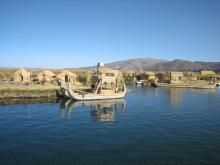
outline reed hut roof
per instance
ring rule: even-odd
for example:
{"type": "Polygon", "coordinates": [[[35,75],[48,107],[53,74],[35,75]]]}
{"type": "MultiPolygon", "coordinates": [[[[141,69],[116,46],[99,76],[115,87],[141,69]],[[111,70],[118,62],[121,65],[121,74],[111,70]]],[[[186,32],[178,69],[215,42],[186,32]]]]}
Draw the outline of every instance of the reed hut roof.
{"type": "Polygon", "coordinates": [[[100,73],[103,74],[110,74],[116,77],[122,77],[122,73],[120,71],[108,68],[103,67],[101,71],[100,69],[100,73]]]}
{"type": "Polygon", "coordinates": [[[149,72],[151,71],[143,73],[149,76],[153,76],[157,75],[153,72],[149,72]]]}
{"type": "Polygon", "coordinates": [[[67,75],[75,77],[77,77],[77,75],[76,74],[71,72],[68,70],[64,70],[56,76],[58,76],[58,77],[63,75],[67,75]]]}
{"type": "Polygon", "coordinates": [[[56,75],[52,72],[48,70],[45,70],[43,71],[39,74],[43,74],[43,75],[52,77],[56,75]]]}
{"type": "Polygon", "coordinates": [[[111,73],[118,74],[119,72],[120,71],[109,68],[103,68],[105,73],[111,73]]]}
{"type": "Polygon", "coordinates": [[[22,68],[20,69],[17,70],[17,72],[16,70],[14,74],[17,75],[29,75],[31,73],[26,70],[22,68]]]}

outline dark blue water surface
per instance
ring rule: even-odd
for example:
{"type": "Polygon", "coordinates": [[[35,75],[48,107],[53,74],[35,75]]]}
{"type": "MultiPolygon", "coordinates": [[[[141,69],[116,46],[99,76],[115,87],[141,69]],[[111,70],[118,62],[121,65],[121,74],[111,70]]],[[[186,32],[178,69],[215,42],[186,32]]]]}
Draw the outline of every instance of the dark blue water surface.
{"type": "Polygon", "coordinates": [[[43,164],[47,165],[68,164],[103,165],[107,164],[122,165],[150,164],[157,165],[176,165],[180,164],[191,165],[220,165],[220,89],[208,90],[156,88],[144,87],[129,87],[133,91],[127,94],[126,99],[92,102],[76,102],[61,100],[21,100],[1,101],[0,110],[0,165],[38,165],[43,164]]]}

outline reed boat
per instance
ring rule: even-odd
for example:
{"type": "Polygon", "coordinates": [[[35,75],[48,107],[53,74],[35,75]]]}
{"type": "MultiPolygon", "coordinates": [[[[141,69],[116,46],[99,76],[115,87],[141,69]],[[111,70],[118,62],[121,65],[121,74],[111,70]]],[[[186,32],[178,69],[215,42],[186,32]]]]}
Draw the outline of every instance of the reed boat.
{"type": "Polygon", "coordinates": [[[125,97],[126,91],[126,87],[123,78],[122,73],[116,70],[111,69],[107,68],[104,67],[104,64],[98,63],[97,67],[97,71],[94,72],[92,76],[91,86],[91,90],[80,90],[72,89],[69,83],[65,85],[62,81],[60,84],[60,92],[63,97],[71,99],[80,101],[89,100],[97,100],[116,99],[125,97]]]}
{"type": "Polygon", "coordinates": [[[159,87],[167,87],[182,88],[190,88],[205,89],[212,89],[216,88],[216,83],[214,82],[212,82],[208,84],[198,84],[182,83],[178,84],[166,83],[160,83],[156,81],[154,81],[153,84],[154,86],[159,87]]]}
{"type": "Polygon", "coordinates": [[[64,98],[70,98],[69,94],[68,93],[67,86],[66,88],[62,82],[61,81],[60,90],[60,95],[64,98]]]}
{"type": "Polygon", "coordinates": [[[126,92],[126,88],[125,85],[123,91],[116,93],[108,93],[110,94],[105,93],[101,93],[99,94],[95,93],[91,93],[79,90],[74,90],[69,87],[66,91],[67,95],[66,96],[71,99],[80,101],[89,100],[100,100],[113,99],[117,99],[125,97],[126,92]]]}

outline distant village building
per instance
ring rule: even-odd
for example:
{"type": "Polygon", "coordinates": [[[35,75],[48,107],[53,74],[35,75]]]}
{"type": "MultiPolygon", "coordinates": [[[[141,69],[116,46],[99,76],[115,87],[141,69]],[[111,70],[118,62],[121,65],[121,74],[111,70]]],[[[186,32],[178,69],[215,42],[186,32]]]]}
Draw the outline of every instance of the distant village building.
{"type": "Polygon", "coordinates": [[[203,70],[202,72],[201,70],[201,75],[204,76],[209,76],[216,75],[216,73],[214,71],[210,70],[203,70]]]}
{"type": "Polygon", "coordinates": [[[182,83],[183,79],[183,72],[171,72],[170,75],[171,83],[182,83]]]}
{"type": "Polygon", "coordinates": [[[31,74],[31,73],[24,69],[20,69],[18,70],[15,72],[14,72],[13,76],[13,80],[16,82],[30,82],[31,78],[30,80],[31,74]]]}
{"type": "Polygon", "coordinates": [[[77,75],[67,70],[63,70],[62,72],[57,75],[57,78],[67,83],[72,83],[76,84],[76,79],[77,75]]]}
{"type": "Polygon", "coordinates": [[[147,80],[155,80],[156,78],[156,74],[152,72],[146,72],[144,73],[147,77],[147,80]]]}
{"type": "Polygon", "coordinates": [[[184,72],[184,80],[192,81],[196,81],[198,79],[199,73],[188,71],[189,72],[184,72]]]}
{"type": "Polygon", "coordinates": [[[51,82],[56,76],[54,73],[48,70],[45,70],[37,74],[37,77],[38,81],[42,81],[51,82]]]}

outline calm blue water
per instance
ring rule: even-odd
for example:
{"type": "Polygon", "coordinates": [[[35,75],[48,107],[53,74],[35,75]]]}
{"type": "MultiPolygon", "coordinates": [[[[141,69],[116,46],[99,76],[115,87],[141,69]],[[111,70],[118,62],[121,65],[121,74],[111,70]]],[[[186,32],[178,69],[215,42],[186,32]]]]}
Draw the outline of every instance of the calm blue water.
{"type": "Polygon", "coordinates": [[[7,103],[1,101],[0,110],[0,164],[5,165],[47,165],[68,164],[103,165],[107,164],[124,165],[136,165],[149,164],[176,165],[180,164],[193,165],[214,165],[220,164],[220,89],[212,90],[174,89],[142,87],[129,87],[134,91],[126,95],[125,99],[101,102],[74,102],[62,100],[57,101],[53,100],[30,101],[16,101],[17,104],[6,105],[7,103]]]}

